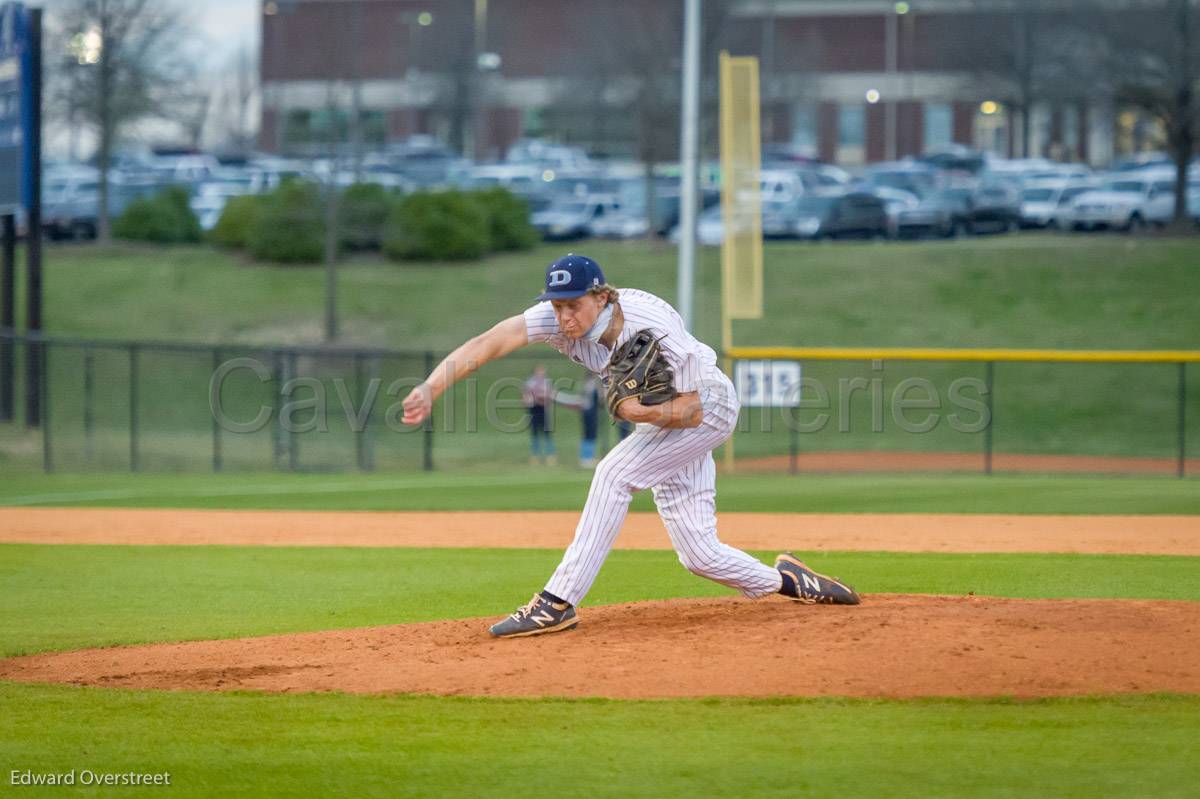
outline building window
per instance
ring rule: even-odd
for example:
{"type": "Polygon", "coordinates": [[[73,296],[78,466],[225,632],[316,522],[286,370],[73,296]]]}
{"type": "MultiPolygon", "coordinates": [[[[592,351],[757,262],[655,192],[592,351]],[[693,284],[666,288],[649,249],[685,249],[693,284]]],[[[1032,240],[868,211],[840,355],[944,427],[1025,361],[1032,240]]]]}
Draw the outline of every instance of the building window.
{"type": "Polygon", "coordinates": [[[1081,150],[1080,143],[1079,109],[1070,105],[1062,109],[1062,144],[1065,151],[1064,156],[1069,160],[1074,160],[1078,158],[1081,150]]]}
{"type": "MultiPolygon", "coordinates": [[[[350,110],[320,108],[313,110],[292,109],[287,112],[284,129],[284,146],[303,146],[319,148],[334,146],[344,147],[350,140],[350,110]]],[[[359,136],[364,146],[381,145],[387,140],[387,117],[385,111],[364,109],[359,113],[359,136]]]]}
{"type": "Polygon", "coordinates": [[[838,141],[839,147],[854,148],[862,148],[865,141],[865,107],[861,104],[844,104],[839,107],[838,126],[838,141]]]}
{"type": "Polygon", "coordinates": [[[953,141],[953,114],[951,104],[925,104],[924,109],[924,145],[926,149],[948,145],[953,141]]]}
{"type": "Polygon", "coordinates": [[[798,103],[793,106],[792,121],[792,144],[797,150],[811,155],[815,157],[818,151],[819,143],[818,112],[816,105],[809,103],[798,103]]]}

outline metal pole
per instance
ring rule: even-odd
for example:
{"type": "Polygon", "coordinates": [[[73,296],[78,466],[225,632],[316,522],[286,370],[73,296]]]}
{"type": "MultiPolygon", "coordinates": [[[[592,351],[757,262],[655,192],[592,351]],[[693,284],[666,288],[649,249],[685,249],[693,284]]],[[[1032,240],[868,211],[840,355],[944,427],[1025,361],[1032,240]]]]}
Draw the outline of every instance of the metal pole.
{"type": "MultiPolygon", "coordinates": [[[[220,472],[222,468],[222,454],[220,426],[218,422],[217,416],[214,412],[212,415],[212,467],[214,472],[220,472]]],[[[220,348],[214,348],[212,351],[212,365],[214,375],[220,367],[222,358],[222,354],[220,348]]]]}
{"type": "Polygon", "coordinates": [[[789,469],[789,473],[793,475],[798,474],[798,459],[799,437],[799,431],[795,425],[789,425],[790,450],[789,469]]]}
{"type": "MultiPolygon", "coordinates": [[[[39,334],[43,327],[42,310],[41,137],[42,60],[41,55],[42,27],[42,8],[30,8],[32,110],[31,129],[28,133],[32,138],[29,148],[31,162],[28,166],[27,203],[27,266],[28,270],[26,327],[33,334],[39,334]]],[[[40,372],[44,360],[39,353],[46,344],[39,342],[32,346],[27,360],[26,417],[27,427],[39,426],[42,406],[39,395],[43,382],[40,372]]]]}
{"type": "Polygon", "coordinates": [[[129,346],[129,439],[130,469],[134,472],[139,471],[138,420],[138,391],[139,373],[138,346],[134,344],[129,346]]]}
{"type": "MultiPolygon", "coordinates": [[[[365,420],[363,426],[352,430],[355,443],[357,465],[360,471],[366,471],[365,458],[365,431],[366,425],[365,420]]],[[[361,353],[355,353],[353,357],[353,368],[355,379],[356,393],[360,398],[365,397],[363,370],[363,358],[361,353]]]]}
{"type": "Polygon", "coordinates": [[[993,469],[993,440],[994,406],[993,392],[994,388],[994,361],[987,361],[986,366],[985,384],[986,390],[986,406],[988,413],[988,420],[984,432],[985,437],[984,452],[984,473],[991,476],[993,469]]]}
{"type": "Polygon", "coordinates": [[[696,217],[698,193],[698,110],[700,59],[700,0],[684,0],[684,25],[681,121],[681,180],[680,235],[677,276],[678,290],[678,309],[686,329],[693,328],[693,304],[696,239],[696,217]]]}
{"type": "MultiPolygon", "coordinates": [[[[287,430],[287,444],[289,469],[294,472],[299,470],[299,445],[296,433],[291,430],[287,430]]],[[[295,378],[297,373],[296,361],[298,360],[294,351],[288,353],[287,362],[287,372],[289,380],[295,378]]]]}
{"type": "Polygon", "coordinates": [[[1186,380],[1186,362],[1179,362],[1178,367],[1178,450],[1177,477],[1183,479],[1186,475],[1186,405],[1187,401],[1186,380]]]}
{"type": "MultiPolygon", "coordinates": [[[[899,23],[895,12],[885,14],[885,68],[889,78],[885,92],[889,92],[895,84],[894,77],[898,68],[898,35],[899,23]]],[[[897,159],[897,109],[898,95],[892,92],[892,96],[884,96],[885,126],[885,159],[889,161],[897,159]]]]}
{"type": "Polygon", "coordinates": [[[53,464],[50,422],[48,383],[49,379],[48,364],[48,352],[49,346],[43,341],[39,346],[41,361],[40,374],[42,382],[39,393],[42,404],[41,422],[43,451],[43,464],[44,472],[49,473],[53,472],[53,464]]]}
{"type": "Polygon", "coordinates": [[[272,415],[274,422],[271,427],[272,435],[272,462],[275,469],[279,471],[282,467],[283,441],[283,421],[281,413],[281,405],[282,387],[285,382],[283,360],[283,354],[279,351],[274,351],[272,362],[273,381],[272,406],[272,415]]]}
{"type": "Polygon", "coordinates": [[[90,463],[94,457],[94,355],[90,346],[85,349],[83,359],[83,367],[84,371],[83,378],[83,424],[85,440],[85,461],[90,463]]]}
{"type": "Polygon", "coordinates": [[[15,246],[16,242],[15,219],[11,213],[2,216],[2,239],[0,245],[2,252],[0,259],[0,333],[10,334],[0,338],[0,421],[11,421],[14,415],[15,385],[15,351],[13,339],[9,337],[15,330],[15,246]]]}
{"type": "MultiPolygon", "coordinates": [[[[423,423],[423,470],[432,471],[434,467],[433,460],[433,433],[432,408],[430,414],[423,423]]],[[[425,354],[425,374],[431,374],[435,365],[433,352],[428,350],[425,354]]]]}

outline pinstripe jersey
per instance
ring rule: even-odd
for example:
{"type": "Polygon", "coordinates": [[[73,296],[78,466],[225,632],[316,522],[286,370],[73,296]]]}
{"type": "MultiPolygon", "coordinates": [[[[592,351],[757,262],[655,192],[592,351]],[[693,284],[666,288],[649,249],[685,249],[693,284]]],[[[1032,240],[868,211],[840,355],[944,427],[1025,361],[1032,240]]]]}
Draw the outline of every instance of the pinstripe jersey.
{"type": "MultiPolygon", "coordinates": [[[[739,404],[732,382],[718,369],[715,351],[689,334],[677,312],[666,301],[641,290],[621,289],[619,302],[624,321],[613,350],[645,328],[661,339],[662,352],[674,372],[675,387],[680,393],[698,392],[703,418],[697,427],[669,429],[638,423],[634,433],[617,444],[599,463],[572,542],[546,586],[547,592],[577,606],[590,588],[619,533],[634,491],[652,489],[656,506],[681,563],[692,572],[755,597],[776,593],[782,584],[779,572],[718,539],[715,510],[715,467],[711,452],[731,435],[737,423],[739,404]]],[[[550,302],[542,302],[523,312],[529,343],[545,342],[607,381],[611,350],[596,342],[569,338],[561,331],[550,302]]]]}
{"type": "Polygon", "coordinates": [[[661,337],[662,353],[673,370],[676,390],[682,393],[697,391],[701,382],[717,370],[717,359],[714,351],[691,335],[686,329],[679,314],[665,301],[649,292],[633,289],[619,289],[619,305],[624,318],[624,324],[611,350],[597,342],[567,337],[561,330],[549,301],[539,303],[523,312],[529,343],[546,342],[569,358],[602,377],[607,385],[607,367],[612,352],[643,329],[649,329],[657,337],[661,337]]]}

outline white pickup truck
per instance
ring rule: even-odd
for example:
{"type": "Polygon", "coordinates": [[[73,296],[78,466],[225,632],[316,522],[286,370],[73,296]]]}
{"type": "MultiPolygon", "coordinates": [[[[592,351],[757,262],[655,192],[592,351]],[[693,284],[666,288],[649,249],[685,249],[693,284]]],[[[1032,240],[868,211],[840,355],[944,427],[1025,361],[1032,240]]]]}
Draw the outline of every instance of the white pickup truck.
{"type": "Polygon", "coordinates": [[[1157,171],[1150,173],[1132,173],[1109,179],[1097,189],[1079,194],[1058,217],[1059,226],[1067,230],[1085,230],[1105,228],[1129,231],[1140,229],[1148,225],[1163,226],[1171,220],[1174,207],[1174,175],[1168,172],[1157,171]]]}

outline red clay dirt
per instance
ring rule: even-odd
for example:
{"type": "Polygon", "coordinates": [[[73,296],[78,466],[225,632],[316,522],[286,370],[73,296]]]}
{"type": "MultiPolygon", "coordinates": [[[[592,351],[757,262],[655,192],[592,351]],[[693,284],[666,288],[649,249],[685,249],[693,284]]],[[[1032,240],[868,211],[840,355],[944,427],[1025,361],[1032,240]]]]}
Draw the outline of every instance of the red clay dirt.
{"type": "MultiPolygon", "coordinates": [[[[249,545],[566,548],[574,533],[578,512],[412,512],[258,511],[0,507],[0,542],[54,544],[249,545]]],[[[727,543],[747,550],[959,552],[1050,552],[1124,554],[1200,555],[1200,516],[1129,516],[941,514],[829,514],[721,513],[719,535],[727,543]]],[[[631,513],[617,542],[618,549],[665,549],[671,546],[661,522],[655,513],[631,513]]]]}
{"type": "Polygon", "coordinates": [[[645,698],[715,696],[855,696],[866,697],[991,696],[1039,697],[1099,693],[1200,692],[1200,603],[1164,601],[1030,600],[971,597],[872,595],[859,607],[804,606],[773,598],[756,602],[737,598],[667,601],[584,608],[577,630],[535,638],[495,641],[485,631],[492,619],[472,619],[243,639],[122,647],[36,655],[0,661],[0,679],[146,689],[303,691],[404,692],[455,695],[645,698]]]}

